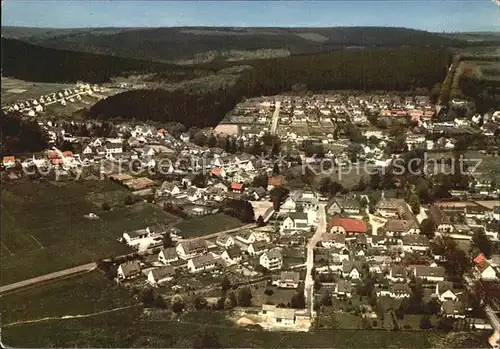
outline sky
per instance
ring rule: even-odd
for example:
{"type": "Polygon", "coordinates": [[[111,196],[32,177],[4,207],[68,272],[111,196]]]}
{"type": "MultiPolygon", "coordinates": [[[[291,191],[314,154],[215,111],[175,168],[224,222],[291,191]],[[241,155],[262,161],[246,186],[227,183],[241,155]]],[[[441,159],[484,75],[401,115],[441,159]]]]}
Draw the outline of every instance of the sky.
{"type": "Polygon", "coordinates": [[[324,27],[347,26],[377,26],[404,27],[437,32],[476,31],[500,31],[500,5],[491,0],[375,0],[289,1],[161,1],[107,0],[2,0],[2,26],[46,27],[52,28],[111,27],[161,27],[184,26],[219,26],[242,27],[248,26],[269,27],[324,27]]]}

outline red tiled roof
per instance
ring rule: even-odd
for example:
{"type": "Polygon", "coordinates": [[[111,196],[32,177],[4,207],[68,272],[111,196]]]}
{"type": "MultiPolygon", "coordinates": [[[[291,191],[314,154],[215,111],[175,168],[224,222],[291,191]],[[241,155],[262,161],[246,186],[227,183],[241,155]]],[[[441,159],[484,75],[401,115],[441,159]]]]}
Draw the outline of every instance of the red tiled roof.
{"type": "Polygon", "coordinates": [[[50,161],[52,165],[56,165],[64,163],[63,162],[63,160],[59,158],[52,158],[50,161]]]}
{"type": "Polygon", "coordinates": [[[15,157],[13,156],[6,156],[3,158],[3,162],[4,164],[6,163],[15,162],[15,157]]]}
{"type": "Polygon", "coordinates": [[[367,229],[367,227],[364,221],[359,219],[347,218],[338,217],[334,217],[331,221],[329,227],[330,225],[330,228],[335,226],[339,226],[343,227],[346,232],[362,233],[366,233],[367,229]]]}
{"type": "Polygon", "coordinates": [[[220,168],[213,168],[211,172],[212,174],[217,175],[221,175],[222,173],[222,169],[220,168]]]}
{"type": "Polygon", "coordinates": [[[279,176],[275,176],[277,177],[268,177],[268,185],[275,186],[279,186],[283,184],[283,177],[279,176]]]}
{"type": "Polygon", "coordinates": [[[241,190],[243,188],[243,184],[241,183],[232,183],[231,185],[231,189],[236,190],[241,190]]]}
{"type": "Polygon", "coordinates": [[[64,151],[63,154],[65,157],[69,157],[73,156],[73,153],[70,151],[64,151]]]}
{"type": "Polygon", "coordinates": [[[60,157],[59,153],[56,151],[50,151],[50,149],[47,153],[47,157],[50,159],[59,159],[60,157]]]}

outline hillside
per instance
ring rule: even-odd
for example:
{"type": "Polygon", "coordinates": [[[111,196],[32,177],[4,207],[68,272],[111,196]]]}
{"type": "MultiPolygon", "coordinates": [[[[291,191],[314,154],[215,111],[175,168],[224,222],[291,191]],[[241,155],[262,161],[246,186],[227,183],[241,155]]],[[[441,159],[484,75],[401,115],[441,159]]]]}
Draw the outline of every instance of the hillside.
{"type": "Polygon", "coordinates": [[[240,28],[188,27],[166,28],[113,28],[37,30],[33,28],[7,28],[2,28],[2,37],[14,37],[30,43],[52,48],[112,55],[129,58],[178,63],[201,63],[222,60],[242,60],[260,58],[269,58],[303,53],[328,52],[353,48],[396,47],[407,46],[460,47],[465,43],[461,40],[423,31],[401,28],[371,27],[303,28],[240,28]]]}
{"type": "Polygon", "coordinates": [[[141,90],[131,91],[116,95],[99,102],[90,109],[89,117],[107,119],[118,117],[125,119],[152,120],[166,122],[179,122],[188,127],[193,126],[201,127],[214,126],[244,97],[271,95],[292,90],[297,84],[313,91],[329,89],[381,90],[404,91],[419,87],[431,88],[436,82],[443,80],[452,56],[446,51],[439,49],[408,48],[404,49],[379,49],[359,51],[344,51],[336,53],[312,54],[246,62],[254,68],[242,71],[233,86],[197,94],[178,91],[167,91],[159,89],[153,91],[141,90]]]}
{"type": "Polygon", "coordinates": [[[79,52],[48,48],[30,44],[22,41],[2,37],[1,41],[2,49],[2,75],[28,81],[41,82],[72,83],[79,81],[84,81],[94,83],[108,82],[113,77],[136,73],[143,73],[161,72],[165,77],[169,77],[173,80],[181,80],[194,77],[196,72],[188,68],[154,62],[97,54],[79,52]]]}

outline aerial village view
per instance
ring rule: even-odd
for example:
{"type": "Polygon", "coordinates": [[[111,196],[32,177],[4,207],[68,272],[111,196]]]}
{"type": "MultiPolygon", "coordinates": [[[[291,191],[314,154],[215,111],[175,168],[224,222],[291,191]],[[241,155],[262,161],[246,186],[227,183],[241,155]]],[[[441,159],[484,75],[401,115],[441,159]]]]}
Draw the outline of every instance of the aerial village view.
{"type": "MultiPolygon", "coordinates": [[[[500,201],[500,63],[496,37],[486,39],[481,49],[455,43],[448,62],[430,85],[413,79],[410,84],[358,88],[317,88],[305,77],[275,90],[253,80],[269,59],[281,62],[283,52],[262,46],[262,51],[224,51],[219,58],[200,63],[206,55],[193,56],[199,70],[230,66],[211,74],[191,70],[189,63],[162,62],[152,68],[135,56],[124,56],[113,43],[108,45],[119,53],[106,56],[99,49],[115,36],[123,39],[131,29],[102,32],[52,32],[12,26],[2,28],[2,41],[7,57],[2,69],[1,260],[1,341],[11,347],[171,347],[194,348],[252,347],[433,348],[499,348],[500,338],[500,201]],[[271,93],[241,94],[230,108],[223,109],[234,91],[251,84],[271,93]],[[100,81],[91,69],[110,70],[123,59],[124,72],[100,81]],[[33,60],[45,60],[59,69],[52,80],[33,60]],[[37,55],[18,63],[19,48],[37,55]],[[91,73],[78,71],[86,61],[91,73]],[[72,64],[62,54],[78,56],[72,64]],[[201,120],[213,112],[215,120],[201,120]],[[241,66],[262,60],[252,68],[241,66]]],[[[221,40],[227,28],[209,34],[188,34],[221,40]]],[[[494,2],[485,1],[486,7],[497,9],[494,2]]],[[[285,67],[278,75],[288,79],[285,67]]]]}

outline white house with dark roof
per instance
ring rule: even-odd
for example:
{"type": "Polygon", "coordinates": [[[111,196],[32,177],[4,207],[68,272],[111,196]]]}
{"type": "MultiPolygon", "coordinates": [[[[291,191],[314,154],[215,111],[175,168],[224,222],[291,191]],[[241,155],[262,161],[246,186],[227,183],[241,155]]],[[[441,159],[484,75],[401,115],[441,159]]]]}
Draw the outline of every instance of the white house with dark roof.
{"type": "Polygon", "coordinates": [[[287,216],[283,221],[280,228],[280,233],[284,234],[295,231],[309,231],[310,227],[308,218],[308,214],[304,212],[290,212],[287,216]]]}
{"type": "Polygon", "coordinates": [[[178,260],[179,259],[176,248],[174,247],[170,247],[172,248],[165,248],[160,251],[158,255],[158,261],[164,264],[169,264],[178,260]]]}
{"type": "Polygon", "coordinates": [[[240,241],[242,243],[247,245],[251,244],[256,241],[256,237],[254,233],[250,230],[245,228],[238,230],[236,234],[236,240],[240,241]]]}
{"type": "Polygon", "coordinates": [[[124,280],[133,278],[139,275],[141,271],[141,269],[138,261],[131,261],[120,264],[117,270],[117,276],[119,280],[124,280]]]}
{"type": "Polygon", "coordinates": [[[458,297],[456,293],[453,288],[453,282],[441,281],[436,284],[436,286],[435,295],[441,303],[449,300],[453,301],[457,301],[458,297]]]}
{"type": "Polygon", "coordinates": [[[272,271],[273,270],[277,270],[281,269],[283,263],[283,259],[280,248],[274,248],[270,250],[265,252],[260,256],[259,260],[259,264],[263,266],[265,268],[272,271]]]}
{"type": "Polygon", "coordinates": [[[176,246],[176,251],[180,258],[185,259],[189,259],[194,257],[194,256],[203,254],[208,252],[208,247],[206,241],[203,239],[195,239],[197,240],[184,241],[180,243],[176,246]]]}
{"type": "Polygon", "coordinates": [[[233,237],[227,234],[222,234],[217,237],[216,242],[217,245],[227,249],[235,244],[233,237]]]}
{"type": "Polygon", "coordinates": [[[216,266],[216,262],[214,258],[211,254],[207,254],[205,255],[197,256],[189,260],[187,266],[190,272],[193,273],[197,273],[214,269],[216,266]]]}
{"type": "Polygon", "coordinates": [[[142,239],[148,238],[150,236],[151,232],[148,226],[147,228],[123,233],[123,238],[126,243],[130,246],[135,246],[140,244],[142,239]]]}
{"type": "Polygon", "coordinates": [[[413,273],[416,279],[421,279],[427,282],[437,283],[445,280],[445,269],[442,267],[434,267],[419,265],[415,265],[413,273]]]}
{"type": "Polygon", "coordinates": [[[248,246],[247,251],[250,255],[254,256],[256,255],[260,255],[265,252],[269,250],[270,247],[268,243],[264,241],[256,241],[249,245],[248,246]]]}
{"type": "Polygon", "coordinates": [[[221,254],[221,258],[229,265],[231,265],[239,263],[242,261],[242,252],[239,246],[235,245],[228,248],[221,254]]]}
{"type": "Polygon", "coordinates": [[[421,253],[425,252],[430,249],[430,244],[429,239],[424,235],[420,235],[414,234],[412,235],[406,235],[402,237],[402,248],[404,252],[417,252],[421,253]]]}
{"type": "Polygon", "coordinates": [[[341,279],[335,285],[334,292],[333,290],[333,295],[338,298],[340,298],[347,299],[352,297],[352,292],[353,288],[351,282],[347,280],[341,279]]]}
{"type": "Polygon", "coordinates": [[[346,246],[345,240],[345,236],[346,235],[342,234],[324,233],[321,238],[321,245],[326,248],[341,248],[346,246]]]}
{"type": "Polygon", "coordinates": [[[160,268],[149,271],[147,279],[148,283],[152,285],[153,286],[158,286],[165,282],[172,280],[175,275],[175,271],[173,267],[171,266],[165,266],[160,268]]]}

